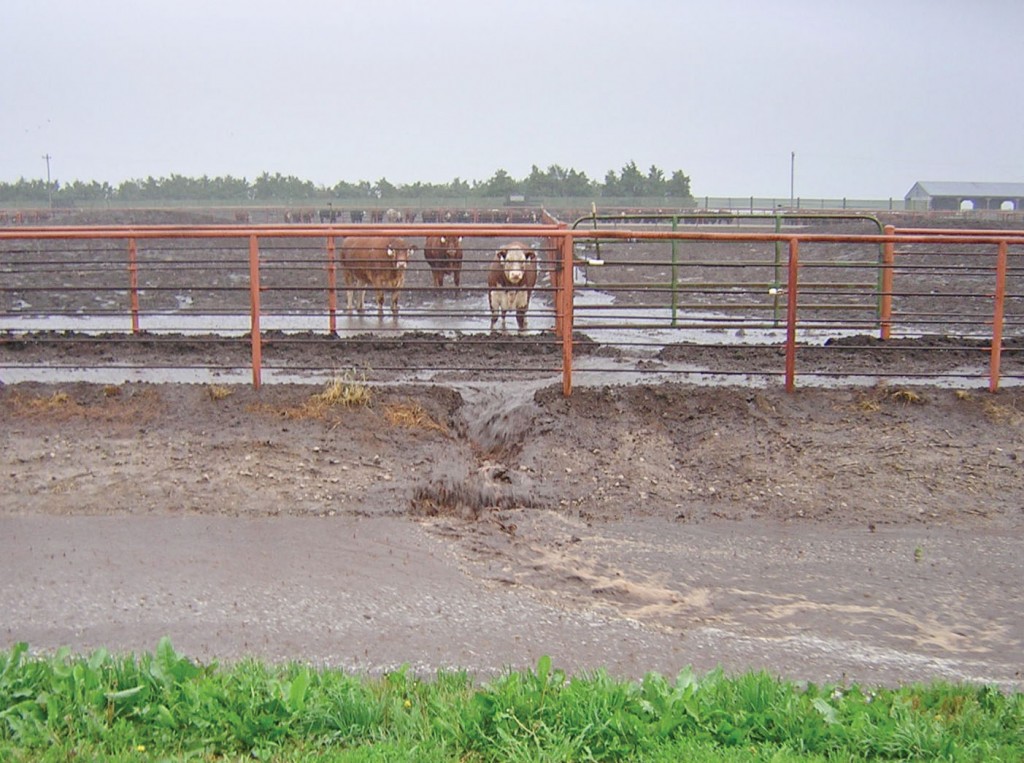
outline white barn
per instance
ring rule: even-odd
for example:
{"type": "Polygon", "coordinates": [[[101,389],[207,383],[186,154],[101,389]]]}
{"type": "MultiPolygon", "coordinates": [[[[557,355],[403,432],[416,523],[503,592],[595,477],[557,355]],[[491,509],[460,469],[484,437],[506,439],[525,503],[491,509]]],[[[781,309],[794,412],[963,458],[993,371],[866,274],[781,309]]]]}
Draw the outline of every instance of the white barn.
{"type": "Polygon", "coordinates": [[[1024,207],[1024,183],[985,182],[917,181],[904,198],[909,209],[948,210],[955,211],[966,210],[988,210],[1021,211],[1024,207]]]}

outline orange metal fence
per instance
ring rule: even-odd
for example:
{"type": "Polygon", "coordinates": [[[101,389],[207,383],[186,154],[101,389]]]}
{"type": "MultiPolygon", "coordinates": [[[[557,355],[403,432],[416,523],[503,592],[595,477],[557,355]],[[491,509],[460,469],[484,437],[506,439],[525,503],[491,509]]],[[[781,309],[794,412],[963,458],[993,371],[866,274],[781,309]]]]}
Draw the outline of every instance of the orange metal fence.
{"type": "MultiPolygon", "coordinates": [[[[783,231],[632,228],[569,229],[561,225],[404,225],[290,225],[25,227],[0,230],[0,349],[23,349],[27,343],[97,341],[96,336],[119,347],[164,336],[186,344],[247,342],[253,385],[263,383],[264,350],[305,344],[314,369],[320,349],[336,350],[339,335],[352,346],[394,352],[394,361],[377,364],[376,371],[461,375],[498,371],[561,374],[564,394],[572,391],[574,366],[600,380],[618,373],[700,375],[712,379],[781,375],[787,390],[795,389],[800,360],[840,349],[846,359],[873,352],[878,368],[807,367],[800,374],[842,378],[916,375],[878,356],[878,351],[921,351],[921,336],[943,337],[933,352],[974,359],[985,353],[987,386],[995,392],[1002,378],[1024,378],[1021,367],[1005,368],[1004,355],[1020,353],[1016,343],[1024,328],[1024,230],[887,229],[878,235],[798,228],[783,231]],[[412,261],[402,299],[407,305],[396,319],[340,317],[338,247],[345,236],[402,236],[422,249],[422,238],[442,233],[465,238],[467,283],[452,300],[439,299],[422,256],[412,261]],[[488,330],[485,273],[498,242],[525,240],[539,252],[541,275],[529,313],[533,325],[522,337],[488,330]],[[694,370],[692,359],[713,357],[721,366],[694,370]],[[202,314],[203,331],[175,322],[202,314]],[[782,352],[782,370],[761,364],[782,352]],[[419,363],[400,358],[418,345],[419,363]],[[451,349],[462,349],[458,360],[441,362],[451,349]],[[293,321],[281,328],[270,327],[283,315],[293,321]],[[130,331],[117,321],[130,316],[130,331]],[[672,258],[661,248],[674,243],[672,258]]],[[[975,378],[979,372],[972,368],[920,373],[924,377],[975,378]]],[[[21,366],[8,351],[0,361],[0,369],[21,366]]],[[[142,354],[136,365],[152,362],[142,354]]]]}

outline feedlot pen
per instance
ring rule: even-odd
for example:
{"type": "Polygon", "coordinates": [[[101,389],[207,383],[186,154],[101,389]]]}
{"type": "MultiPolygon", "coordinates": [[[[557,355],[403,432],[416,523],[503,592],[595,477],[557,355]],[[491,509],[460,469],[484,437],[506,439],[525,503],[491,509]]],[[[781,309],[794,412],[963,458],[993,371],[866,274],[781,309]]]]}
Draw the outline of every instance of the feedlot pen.
{"type": "Polygon", "coordinates": [[[1024,230],[885,227],[880,233],[875,219],[832,219],[786,215],[767,220],[751,217],[631,220],[570,228],[560,225],[205,225],[0,228],[0,381],[72,381],[297,382],[349,377],[370,382],[560,378],[566,395],[574,385],[664,379],[713,384],[835,385],[915,382],[960,387],[1019,385],[1024,377],[1024,230]],[[348,314],[337,252],[344,236],[399,235],[416,247],[400,294],[400,315],[380,318],[370,289],[365,313],[348,314]],[[535,249],[540,273],[522,333],[512,313],[504,330],[491,333],[486,273],[498,247],[516,239],[535,249]],[[423,253],[424,236],[442,234],[463,236],[462,287],[435,287],[423,253]]]}

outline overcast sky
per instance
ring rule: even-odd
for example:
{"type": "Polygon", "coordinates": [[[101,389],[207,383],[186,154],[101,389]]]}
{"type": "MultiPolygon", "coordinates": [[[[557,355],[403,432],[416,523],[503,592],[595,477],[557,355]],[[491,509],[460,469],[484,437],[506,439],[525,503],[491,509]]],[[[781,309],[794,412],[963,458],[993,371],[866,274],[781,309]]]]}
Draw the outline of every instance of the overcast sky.
{"type": "Polygon", "coordinates": [[[372,0],[3,0],[0,16],[0,181],[45,177],[48,153],[53,180],[110,181],[181,174],[254,178],[266,170],[323,184],[385,178],[395,184],[487,180],[500,168],[519,179],[535,165],[574,168],[597,180],[629,162],[688,173],[695,196],[789,196],[792,165],[797,197],[901,198],[918,179],[1024,182],[1024,0],[372,0]]]}

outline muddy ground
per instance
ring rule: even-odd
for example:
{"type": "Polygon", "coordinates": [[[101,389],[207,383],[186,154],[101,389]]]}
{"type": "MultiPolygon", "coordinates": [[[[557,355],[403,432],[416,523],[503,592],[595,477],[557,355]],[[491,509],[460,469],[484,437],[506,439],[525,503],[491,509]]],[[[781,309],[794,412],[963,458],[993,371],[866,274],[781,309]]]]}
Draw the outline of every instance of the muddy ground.
{"type": "Polygon", "coordinates": [[[1024,576],[1024,391],[969,392],[924,388],[761,390],[668,384],[585,388],[564,399],[559,384],[540,380],[511,386],[477,382],[340,388],[290,386],[17,384],[0,388],[0,461],[6,481],[0,508],[0,640],[28,640],[34,646],[150,650],[162,634],[199,659],[296,658],[374,672],[407,663],[422,671],[457,665],[484,676],[530,664],[545,652],[570,671],[604,668],[635,677],[648,670],[761,668],[799,680],[883,683],[941,678],[1024,688],[1024,610],[1019,582],[1024,576]]]}
{"type": "MultiPolygon", "coordinates": [[[[579,336],[575,392],[561,396],[559,344],[548,330],[496,337],[442,326],[417,332],[372,318],[339,335],[266,333],[266,367],[319,373],[350,384],[227,384],[229,369],[246,369],[252,355],[243,336],[6,332],[0,345],[0,649],[25,639],[35,648],[151,650],[163,634],[197,659],[303,659],[372,673],[408,663],[421,673],[456,665],[483,677],[551,655],[562,668],[638,676],[648,671],[764,669],[796,680],[883,683],[944,678],[1024,689],[1024,478],[1024,387],[1008,385],[998,393],[890,384],[781,391],[781,348],[680,341],[646,349],[579,336]],[[137,383],[124,368],[175,368],[210,383],[137,383]],[[74,368],[112,371],[110,385],[67,382],[74,368]],[[767,387],[730,386],[735,374],[769,374],[767,387]],[[706,372],[701,387],[677,382],[687,367],[706,372]],[[46,382],[10,383],[13,371],[46,382]]],[[[869,331],[798,351],[797,374],[971,373],[985,381],[987,339],[970,336],[991,315],[986,275],[956,284],[938,267],[918,270],[899,306],[907,320],[928,312],[963,313],[964,323],[882,344],[869,331]]],[[[126,310],[122,246],[5,249],[4,317],[87,315],[126,310]],[[77,268],[52,266],[70,256],[77,268]]],[[[215,252],[180,243],[141,248],[143,311],[216,311],[248,304],[245,249],[215,252]]],[[[760,290],[758,310],[770,315],[771,252],[759,252],[759,269],[737,267],[755,253],[737,246],[724,251],[689,250],[684,280],[739,279],[728,294],[692,292],[709,309],[726,310],[760,290]]],[[[322,251],[279,242],[267,249],[266,307],[284,311],[324,310],[322,251]]],[[[631,244],[601,254],[608,264],[585,275],[586,286],[628,305],[661,300],[665,257],[631,244]]],[[[873,313],[874,252],[842,252],[870,276],[838,315],[873,313]]],[[[480,263],[468,262],[466,291],[446,308],[445,321],[481,313],[480,263]]],[[[411,273],[402,316],[436,310],[436,293],[415,288],[424,271],[411,273]]],[[[1020,336],[1006,336],[1003,372],[1020,376],[1020,336]]],[[[540,290],[530,320],[550,305],[540,290]]],[[[825,281],[827,270],[809,268],[807,278],[825,281]]]]}

